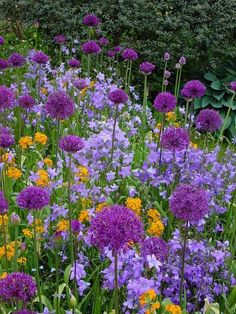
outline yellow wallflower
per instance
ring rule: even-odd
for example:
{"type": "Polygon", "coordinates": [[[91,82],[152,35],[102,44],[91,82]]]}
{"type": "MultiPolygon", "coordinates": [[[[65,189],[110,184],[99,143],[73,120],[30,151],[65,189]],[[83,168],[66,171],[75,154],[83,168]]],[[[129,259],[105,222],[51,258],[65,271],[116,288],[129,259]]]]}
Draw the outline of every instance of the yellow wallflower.
{"type": "Polygon", "coordinates": [[[79,177],[79,180],[82,182],[86,182],[88,180],[89,176],[89,172],[88,168],[85,168],[87,167],[80,165],[82,166],[78,166],[77,168],[78,170],[76,174],[76,177],[79,177]]]}
{"type": "Polygon", "coordinates": [[[4,272],[0,274],[0,280],[6,278],[7,276],[7,272],[4,272]]]}
{"type": "Polygon", "coordinates": [[[151,223],[148,228],[147,231],[148,235],[152,236],[156,236],[159,237],[163,234],[164,228],[164,226],[161,220],[156,220],[152,222],[151,223]]]}
{"type": "Polygon", "coordinates": [[[6,173],[8,177],[14,180],[15,180],[19,179],[22,175],[22,171],[19,169],[15,167],[10,167],[7,169],[7,173],[6,173]]]}
{"type": "Polygon", "coordinates": [[[25,237],[32,238],[33,238],[33,234],[31,230],[27,228],[23,229],[22,231],[25,237]]]}
{"type": "Polygon", "coordinates": [[[94,86],[96,82],[97,81],[91,81],[89,86],[90,88],[94,87],[94,86]]]}
{"type": "Polygon", "coordinates": [[[190,147],[194,148],[195,149],[199,148],[198,147],[198,145],[196,143],[190,142],[190,147]]]}
{"type": "Polygon", "coordinates": [[[43,163],[49,167],[52,167],[53,165],[53,161],[52,160],[48,158],[44,158],[43,162],[45,162],[43,163]]]}
{"type": "Polygon", "coordinates": [[[173,121],[173,122],[176,121],[176,116],[175,112],[168,112],[166,115],[166,119],[168,122],[173,121]]]}
{"type": "Polygon", "coordinates": [[[45,95],[49,94],[48,93],[48,89],[43,87],[41,89],[41,93],[43,93],[45,95]]]}
{"type": "Polygon", "coordinates": [[[21,257],[17,259],[17,263],[25,265],[27,261],[27,258],[25,257],[21,257]]]}
{"type": "Polygon", "coordinates": [[[180,127],[182,125],[178,122],[175,122],[174,125],[176,128],[180,127]]]}
{"type": "Polygon", "coordinates": [[[85,96],[88,89],[88,87],[86,87],[82,89],[81,92],[82,97],[84,97],[85,96]]]}
{"type": "Polygon", "coordinates": [[[155,300],[156,296],[157,296],[155,291],[154,289],[150,289],[146,291],[139,297],[140,306],[141,305],[142,307],[147,304],[151,301],[155,300]]]}
{"type": "Polygon", "coordinates": [[[4,153],[1,157],[0,159],[2,163],[3,162],[4,162],[9,165],[14,165],[15,161],[14,159],[14,155],[11,153],[4,153]]]}
{"type": "Polygon", "coordinates": [[[88,198],[81,198],[81,203],[83,210],[88,209],[90,206],[91,208],[92,202],[92,200],[88,198]]]}
{"type": "Polygon", "coordinates": [[[30,147],[33,143],[32,137],[28,136],[23,136],[25,137],[21,137],[19,141],[19,145],[24,149],[26,149],[30,147]]]}
{"type": "Polygon", "coordinates": [[[132,210],[138,215],[140,215],[142,206],[142,203],[140,198],[127,198],[126,203],[125,202],[126,207],[132,210]]]}
{"type": "Polygon", "coordinates": [[[89,212],[86,210],[82,210],[79,215],[79,221],[83,223],[90,221],[89,220],[89,212]]]}
{"type": "Polygon", "coordinates": [[[64,219],[61,219],[57,224],[56,228],[57,232],[60,232],[67,231],[69,227],[69,221],[64,219]]]}
{"type": "Polygon", "coordinates": [[[42,145],[46,145],[47,141],[47,139],[48,139],[46,135],[40,132],[36,132],[35,135],[34,139],[35,143],[41,144],[42,145]]]}
{"type": "Polygon", "coordinates": [[[169,304],[167,306],[166,304],[165,310],[172,314],[181,314],[182,312],[182,311],[179,305],[169,304]]]}
{"type": "Polygon", "coordinates": [[[45,187],[49,185],[49,176],[46,170],[40,169],[42,170],[38,170],[37,173],[37,174],[39,177],[35,182],[37,186],[40,186],[45,187]]]}
{"type": "Polygon", "coordinates": [[[160,219],[160,213],[154,208],[150,208],[149,210],[148,208],[147,215],[148,217],[154,219],[160,219]]]}
{"type": "Polygon", "coordinates": [[[161,128],[161,123],[157,123],[156,127],[159,131],[161,128]]]}
{"type": "Polygon", "coordinates": [[[12,242],[11,243],[6,245],[6,255],[5,252],[5,246],[0,247],[0,259],[6,256],[7,254],[7,260],[10,261],[13,259],[15,252],[15,244],[16,243],[12,242]]]}
{"type": "Polygon", "coordinates": [[[109,205],[105,202],[98,204],[98,206],[96,208],[96,212],[99,212],[105,207],[109,205]]]}
{"type": "Polygon", "coordinates": [[[0,215],[0,227],[3,226],[3,222],[5,227],[8,223],[8,216],[6,215],[0,215]]]}

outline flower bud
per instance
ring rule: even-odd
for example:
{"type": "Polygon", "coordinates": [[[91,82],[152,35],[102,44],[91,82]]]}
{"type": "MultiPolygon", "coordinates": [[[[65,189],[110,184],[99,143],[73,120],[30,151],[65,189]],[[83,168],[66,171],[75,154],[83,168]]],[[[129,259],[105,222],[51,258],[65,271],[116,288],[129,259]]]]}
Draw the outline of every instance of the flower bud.
{"type": "Polygon", "coordinates": [[[74,295],[71,295],[70,301],[70,305],[73,307],[75,307],[77,305],[77,301],[74,295]]]}
{"type": "Polygon", "coordinates": [[[21,224],[21,220],[19,216],[19,215],[14,212],[11,214],[11,223],[16,226],[20,225],[21,224]]]}

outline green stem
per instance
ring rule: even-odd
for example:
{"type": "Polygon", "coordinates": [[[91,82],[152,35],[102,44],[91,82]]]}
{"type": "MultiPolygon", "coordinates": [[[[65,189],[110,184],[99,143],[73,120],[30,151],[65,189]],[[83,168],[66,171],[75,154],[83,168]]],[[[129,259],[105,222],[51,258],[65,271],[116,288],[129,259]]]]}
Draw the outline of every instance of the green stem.
{"type": "Polygon", "coordinates": [[[74,264],[74,250],[73,241],[72,224],[72,216],[71,199],[71,172],[72,158],[71,154],[69,154],[69,158],[68,175],[68,200],[69,218],[69,230],[70,248],[70,255],[71,265],[73,268],[74,264]]]}
{"type": "Polygon", "coordinates": [[[176,97],[178,101],[178,99],[180,87],[181,78],[182,72],[182,65],[179,71],[178,79],[177,90],[176,97]]]}
{"type": "Polygon", "coordinates": [[[132,61],[130,61],[129,64],[130,64],[129,69],[128,82],[127,86],[128,84],[127,88],[128,92],[129,90],[131,78],[132,66],[132,61]]]}
{"type": "Polygon", "coordinates": [[[126,65],[125,80],[125,85],[124,83],[125,87],[125,91],[127,92],[127,85],[128,77],[129,65],[128,60],[126,65]]]}
{"type": "Polygon", "coordinates": [[[187,221],[185,226],[184,233],[184,238],[182,254],[181,272],[180,291],[180,297],[179,295],[180,301],[180,305],[182,308],[183,302],[183,293],[184,277],[185,261],[186,246],[187,242],[188,228],[188,221],[187,221]]]}
{"type": "Polygon", "coordinates": [[[191,101],[187,100],[186,105],[185,115],[184,124],[185,128],[186,126],[188,117],[189,107],[189,102],[191,101]]]}
{"type": "Polygon", "coordinates": [[[115,109],[115,113],[113,126],[112,137],[111,155],[110,160],[110,166],[111,166],[113,158],[114,150],[115,136],[115,132],[118,116],[118,105],[116,105],[115,109]]]}
{"type": "Polygon", "coordinates": [[[8,263],[7,248],[7,243],[6,230],[4,218],[4,215],[2,215],[2,227],[3,231],[4,245],[5,254],[6,268],[8,274],[8,263]]]}
{"type": "Polygon", "coordinates": [[[90,73],[91,63],[91,56],[92,55],[88,54],[87,63],[87,71],[88,77],[90,77],[90,73]]]}
{"type": "Polygon", "coordinates": [[[176,78],[175,83],[175,87],[174,94],[176,98],[177,95],[177,91],[178,83],[179,73],[180,69],[177,69],[176,78]]]}
{"type": "Polygon", "coordinates": [[[118,285],[118,258],[117,253],[115,253],[114,260],[114,283],[115,289],[114,287],[115,301],[115,314],[119,314],[119,294],[118,296],[119,291],[117,290],[119,290],[118,285]]]}
{"type": "Polygon", "coordinates": [[[165,61],[164,69],[162,83],[162,93],[164,90],[164,85],[165,77],[165,73],[167,66],[167,61],[165,61]]]}

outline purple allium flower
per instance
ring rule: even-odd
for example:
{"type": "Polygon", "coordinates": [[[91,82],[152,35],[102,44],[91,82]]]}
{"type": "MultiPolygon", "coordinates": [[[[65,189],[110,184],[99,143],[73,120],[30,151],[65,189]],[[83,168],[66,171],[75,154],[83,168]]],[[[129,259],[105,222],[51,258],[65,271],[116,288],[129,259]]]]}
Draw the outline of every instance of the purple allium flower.
{"type": "Polygon", "coordinates": [[[34,53],[32,57],[32,59],[35,63],[40,64],[46,64],[49,60],[49,56],[45,54],[45,53],[41,51],[38,51],[34,53]]]}
{"type": "Polygon", "coordinates": [[[234,81],[230,83],[230,89],[234,92],[236,92],[236,81],[234,81]]]}
{"type": "Polygon", "coordinates": [[[32,300],[36,293],[36,285],[35,281],[30,275],[20,272],[13,272],[15,273],[8,274],[6,278],[0,280],[0,298],[3,302],[12,303],[17,302],[21,302],[25,304],[32,300]]]}
{"type": "Polygon", "coordinates": [[[96,43],[97,42],[92,40],[87,42],[86,42],[83,44],[82,44],[81,48],[84,53],[89,54],[99,54],[101,51],[101,47],[96,43]]]}
{"type": "Polygon", "coordinates": [[[166,78],[170,78],[171,74],[171,72],[167,70],[165,70],[164,73],[164,77],[166,78]]]}
{"type": "Polygon", "coordinates": [[[206,89],[206,87],[198,80],[191,80],[186,83],[181,91],[182,96],[187,99],[191,99],[198,98],[204,96],[206,89]]]}
{"type": "Polygon", "coordinates": [[[71,225],[71,226],[73,233],[79,233],[81,229],[81,224],[79,220],[72,220],[71,225]]]}
{"type": "Polygon", "coordinates": [[[68,118],[74,113],[75,106],[73,101],[67,93],[63,91],[59,91],[54,93],[49,96],[46,105],[46,111],[51,118],[53,118],[61,120],[68,118]]]}
{"type": "Polygon", "coordinates": [[[123,103],[123,104],[127,102],[128,100],[128,96],[126,92],[124,90],[120,89],[117,89],[110,91],[108,95],[108,99],[114,103],[117,104],[123,103]]]}
{"type": "Polygon", "coordinates": [[[123,59],[127,60],[134,61],[138,59],[138,53],[134,50],[130,48],[128,48],[124,50],[122,54],[123,59]]]}
{"type": "Polygon", "coordinates": [[[90,14],[86,15],[83,19],[83,24],[90,27],[94,27],[98,26],[99,22],[100,23],[99,19],[96,15],[92,14],[90,14]]]}
{"type": "Polygon", "coordinates": [[[61,34],[62,35],[58,35],[54,37],[55,44],[56,43],[60,45],[64,44],[65,42],[66,44],[66,36],[61,34]]]}
{"type": "Polygon", "coordinates": [[[21,309],[23,310],[18,310],[11,313],[13,314],[36,314],[36,312],[26,309],[21,309]]]}
{"type": "Polygon", "coordinates": [[[25,57],[18,53],[13,53],[8,59],[9,64],[13,67],[20,67],[24,65],[25,61],[25,57]]]}
{"type": "Polygon", "coordinates": [[[113,50],[116,54],[120,52],[122,49],[123,48],[119,45],[118,45],[114,47],[113,50]]]}
{"type": "Polygon", "coordinates": [[[107,56],[110,58],[111,58],[115,57],[116,53],[112,50],[110,50],[107,52],[107,56]]]}
{"type": "Polygon", "coordinates": [[[176,97],[169,92],[160,92],[156,97],[154,101],[154,107],[157,111],[165,113],[172,111],[175,107],[177,103],[177,101],[176,97]]]}
{"type": "Polygon", "coordinates": [[[208,203],[208,199],[206,191],[194,185],[190,185],[186,184],[187,185],[181,185],[176,188],[171,196],[170,201],[170,209],[176,218],[191,222],[197,222],[201,220],[208,212],[209,208],[208,203]]]}
{"type": "Polygon", "coordinates": [[[141,253],[144,258],[145,258],[149,255],[155,255],[155,257],[159,260],[163,261],[166,257],[168,253],[168,247],[165,241],[164,242],[161,238],[155,237],[150,237],[152,238],[148,238],[143,241],[141,247],[141,253]]]}
{"type": "Polygon", "coordinates": [[[80,78],[80,79],[75,80],[73,84],[77,89],[81,90],[88,86],[89,85],[86,79],[84,79],[80,78]]]}
{"type": "Polygon", "coordinates": [[[164,61],[166,61],[170,60],[170,56],[171,57],[169,53],[167,52],[165,52],[163,57],[164,61]]]}
{"type": "Polygon", "coordinates": [[[1,36],[0,37],[0,46],[4,44],[5,43],[5,39],[1,36]]]}
{"type": "Polygon", "coordinates": [[[164,132],[161,137],[161,145],[166,149],[172,151],[180,151],[188,148],[189,144],[189,137],[188,133],[185,129],[181,128],[168,127],[164,132]]]}
{"type": "Polygon", "coordinates": [[[72,58],[72,59],[68,61],[68,65],[72,68],[79,68],[80,64],[80,61],[74,58],[72,58]]]}
{"type": "Polygon", "coordinates": [[[3,194],[4,193],[0,191],[0,215],[3,215],[7,213],[8,211],[8,203],[3,194]]]}
{"type": "Polygon", "coordinates": [[[0,70],[4,70],[4,69],[8,68],[9,64],[8,60],[2,59],[0,59],[0,70]]]}
{"type": "Polygon", "coordinates": [[[175,67],[178,71],[181,67],[181,64],[180,63],[176,63],[175,67]]]}
{"type": "Polygon", "coordinates": [[[59,146],[61,149],[69,153],[74,153],[81,150],[83,148],[84,144],[82,140],[79,136],[73,135],[66,135],[60,139],[59,146]]]}
{"type": "Polygon", "coordinates": [[[220,115],[216,110],[212,109],[203,109],[205,110],[201,110],[197,117],[195,121],[196,127],[199,131],[213,132],[218,130],[221,126],[222,124],[222,120],[220,115]]]}
{"type": "Polygon", "coordinates": [[[14,144],[14,138],[11,134],[7,128],[0,128],[0,147],[3,148],[7,148],[14,144]]]}
{"type": "Polygon", "coordinates": [[[140,64],[139,68],[141,72],[145,75],[149,75],[150,74],[154,71],[155,67],[155,65],[149,62],[144,62],[140,64]]]}
{"type": "Polygon", "coordinates": [[[32,96],[28,95],[22,95],[24,96],[20,96],[18,102],[19,102],[19,106],[25,109],[31,109],[35,104],[36,103],[34,98],[32,96]]]}
{"type": "Polygon", "coordinates": [[[25,188],[18,194],[17,201],[17,203],[20,208],[32,210],[40,210],[49,205],[50,200],[50,196],[48,191],[45,189],[41,187],[35,186],[29,186],[25,188]]]}
{"type": "Polygon", "coordinates": [[[179,60],[179,64],[181,65],[185,65],[186,63],[186,58],[183,56],[181,56],[179,60]]]}
{"type": "Polygon", "coordinates": [[[100,41],[98,41],[101,46],[105,46],[109,44],[109,40],[105,37],[103,37],[98,40],[100,41]]]}
{"type": "Polygon", "coordinates": [[[100,212],[92,219],[89,231],[91,243],[97,247],[102,251],[106,248],[111,249],[114,253],[118,253],[122,249],[126,247],[129,242],[140,243],[144,234],[144,230],[143,225],[138,216],[131,210],[123,206],[119,205],[112,205],[105,208],[100,212]]]}
{"type": "Polygon", "coordinates": [[[14,98],[15,100],[14,94],[10,89],[5,86],[0,86],[0,112],[6,109],[13,107],[14,103],[14,98]]]}

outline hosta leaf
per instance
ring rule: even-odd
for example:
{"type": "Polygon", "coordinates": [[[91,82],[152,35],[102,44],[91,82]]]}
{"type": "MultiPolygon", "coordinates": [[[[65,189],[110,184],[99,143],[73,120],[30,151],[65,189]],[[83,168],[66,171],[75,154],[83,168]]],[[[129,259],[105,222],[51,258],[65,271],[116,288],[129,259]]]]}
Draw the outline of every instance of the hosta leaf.
{"type": "Polygon", "coordinates": [[[205,79],[209,81],[216,81],[217,79],[216,75],[211,72],[207,72],[204,76],[205,79]]]}
{"type": "Polygon", "coordinates": [[[219,101],[220,100],[224,97],[225,93],[225,91],[223,91],[219,93],[214,93],[213,96],[215,98],[219,101]]]}
{"type": "Polygon", "coordinates": [[[211,83],[211,87],[215,90],[221,90],[222,88],[222,84],[220,80],[217,80],[211,83]]]}
{"type": "Polygon", "coordinates": [[[202,99],[196,99],[194,102],[194,109],[198,109],[202,108],[202,99]]]}
{"type": "Polygon", "coordinates": [[[212,103],[212,97],[206,96],[202,99],[202,107],[204,108],[208,106],[208,105],[212,103]]]}
{"type": "MultiPolygon", "coordinates": [[[[54,309],[51,303],[47,297],[43,295],[41,296],[42,304],[47,307],[49,311],[53,311],[54,309]]],[[[39,302],[39,297],[36,297],[33,301],[33,303],[38,302],[39,302]]]]}

